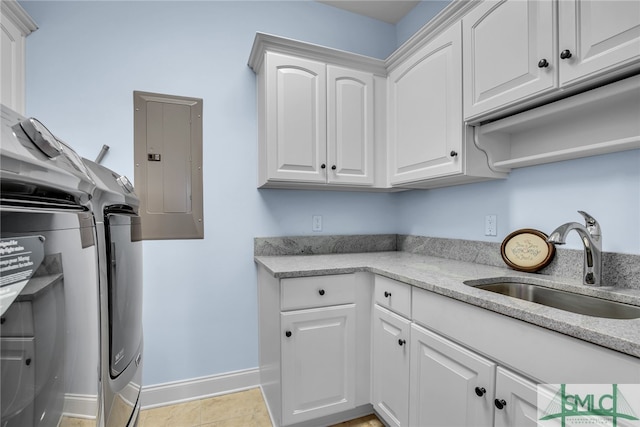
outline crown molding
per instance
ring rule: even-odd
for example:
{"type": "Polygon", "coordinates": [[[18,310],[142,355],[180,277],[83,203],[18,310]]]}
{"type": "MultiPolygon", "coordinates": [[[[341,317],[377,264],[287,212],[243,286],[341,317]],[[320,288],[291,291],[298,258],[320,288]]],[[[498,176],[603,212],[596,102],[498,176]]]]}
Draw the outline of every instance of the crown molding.
{"type": "Polygon", "coordinates": [[[314,60],[323,60],[328,63],[361,69],[383,76],[387,75],[384,61],[379,59],[340,50],[264,33],[258,32],[255,37],[252,49],[248,61],[248,66],[257,74],[264,60],[264,55],[265,51],[294,55],[298,57],[303,57],[314,60]]]}
{"type": "Polygon", "coordinates": [[[16,0],[2,0],[0,11],[2,15],[7,17],[11,22],[15,24],[24,36],[27,36],[39,28],[35,22],[16,0]]]}
{"type": "Polygon", "coordinates": [[[476,0],[454,0],[442,10],[398,48],[384,61],[388,72],[395,68],[412,54],[453,24],[462,19],[462,17],[482,2],[476,0]]]}

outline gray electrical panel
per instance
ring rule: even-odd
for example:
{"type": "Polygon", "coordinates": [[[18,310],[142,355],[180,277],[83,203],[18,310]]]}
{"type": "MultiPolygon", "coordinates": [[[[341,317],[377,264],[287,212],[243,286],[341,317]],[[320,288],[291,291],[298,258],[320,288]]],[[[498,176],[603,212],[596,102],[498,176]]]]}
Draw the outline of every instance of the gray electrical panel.
{"type": "Polygon", "coordinates": [[[142,238],[146,240],[167,239],[199,239],[204,238],[203,207],[202,158],[202,116],[203,106],[202,99],[135,91],[134,96],[134,137],[135,187],[140,199],[140,215],[142,219],[142,238]]]}

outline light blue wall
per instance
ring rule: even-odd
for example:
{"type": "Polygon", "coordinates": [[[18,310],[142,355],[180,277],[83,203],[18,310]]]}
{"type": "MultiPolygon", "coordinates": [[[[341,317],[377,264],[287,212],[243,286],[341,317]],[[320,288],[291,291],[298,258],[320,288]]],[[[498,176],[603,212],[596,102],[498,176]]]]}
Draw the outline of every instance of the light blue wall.
{"type": "Polygon", "coordinates": [[[186,379],[257,367],[257,314],[253,238],[257,236],[311,234],[311,215],[323,214],[324,233],[394,233],[396,208],[391,195],[267,190],[256,190],[257,140],[255,75],[246,65],[256,31],[266,32],[385,59],[395,48],[395,26],[310,1],[214,1],[176,2],[28,1],[21,3],[41,27],[27,39],[27,114],[38,117],[86,158],[94,159],[104,143],[112,147],[102,164],[133,178],[132,91],[138,90],[197,97],[204,99],[204,142],[205,240],[145,242],[144,287],[145,385],[186,379]]]}
{"type": "MultiPolygon", "coordinates": [[[[547,231],[566,221],[581,221],[575,209],[590,211],[603,225],[605,250],[640,254],[640,150],[517,170],[506,180],[432,190],[390,194],[272,190],[256,190],[256,124],[255,77],[246,64],[256,30],[377,57],[385,58],[433,14],[433,2],[424,2],[395,27],[311,1],[231,1],[59,2],[20,2],[41,27],[27,39],[27,114],[41,118],[56,134],[75,147],[80,154],[93,160],[104,143],[112,147],[103,164],[133,178],[132,91],[139,90],[204,98],[204,152],[205,240],[145,241],[144,288],[145,386],[256,367],[257,363],[257,308],[254,265],[252,260],[253,236],[311,234],[311,215],[323,214],[324,234],[381,233],[407,233],[456,238],[500,241],[515,228],[532,227],[547,231]],[[498,214],[498,237],[483,236],[484,215],[498,214]]],[[[570,248],[580,244],[570,240],[570,248]]]]}
{"type": "MultiPolygon", "coordinates": [[[[576,211],[581,210],[588,212],[598,220],[603,230],[603,247],[604,251],[640,254],[640,149],[624,152],[513,170],[507,179],[432,190],[407,192],[398,195],[399,220],[397,229],[399,233],[500,242],[512,231],[522,228],[534,228],[549,234],[558,226],[566,222],[585,222],[576,211]],[[498,233],[496,237],[484,236],[484,219],[487,214],[497,214],[498,233]]],[[[577,249],[583,248],[575,232],[568,236],[566,247],[577,249]]]]}
{"type": "Polygon", "coordinates": [[[396,25],[396,37],[398,46],[405,42],[450,3],[450,0],[426,0],[419,3],[401,20],[396,25]]]}

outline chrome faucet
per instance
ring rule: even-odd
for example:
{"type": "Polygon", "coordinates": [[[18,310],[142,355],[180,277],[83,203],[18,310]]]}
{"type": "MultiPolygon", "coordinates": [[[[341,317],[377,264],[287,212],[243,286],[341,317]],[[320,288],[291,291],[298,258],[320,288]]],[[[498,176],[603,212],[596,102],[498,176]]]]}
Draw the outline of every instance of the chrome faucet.
{"type": "Polygon", "coordinates": [[[600,226],[596,220],[590,215],[583,211],[577,211],[585,218],[585,226],[576,222],[572,222],[561,225],[552,232],[546,241],[559,245],[565,244],[567,234],[572,230],[576,230],[580,237],[584,246],[583,284],[600,286],[602,283],[602,239],[600,226]]]}

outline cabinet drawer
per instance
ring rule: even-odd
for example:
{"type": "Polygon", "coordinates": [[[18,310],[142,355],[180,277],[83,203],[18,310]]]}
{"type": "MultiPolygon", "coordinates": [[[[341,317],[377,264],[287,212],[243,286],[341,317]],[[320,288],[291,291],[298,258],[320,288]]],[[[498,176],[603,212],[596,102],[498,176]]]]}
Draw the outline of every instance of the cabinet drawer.
{"type": "Polygon", "coordinates": [[[353,274],[344,274],[346,275],[318,276],[299,278],[287,278],[281,280],[281,310],[284,311],[326,306],[353,303],[355,302],[355,283],[353,274]]]}
{"type": "Polygon", "coordinates": [[[376,303],[408,318],[411,318],[411,285],[400,282],[381,276],[375,276],[375,292],[374,299],[376,303]]]}

